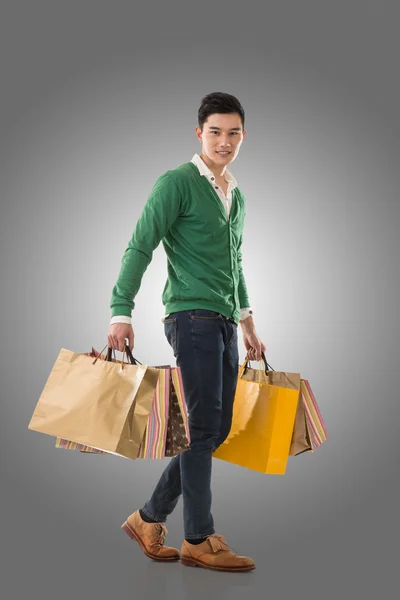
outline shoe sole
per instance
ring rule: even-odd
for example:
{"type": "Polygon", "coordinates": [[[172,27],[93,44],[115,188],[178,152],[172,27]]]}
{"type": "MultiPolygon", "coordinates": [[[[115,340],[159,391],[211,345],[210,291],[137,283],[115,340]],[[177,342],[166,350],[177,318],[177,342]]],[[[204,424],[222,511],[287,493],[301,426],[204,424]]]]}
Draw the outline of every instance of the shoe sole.
{"type": "Polygon", "coordinates": [[[212,566],[203,562],[185,558],[181,558],[181,564],[192,567],[198,567],[205,568],[213,570],[229,572],[247,572],[255,569],[256,567],[255,565],[251,566],[239,567],[232,567],[212,566]]]}
{"type": "Polygon", "coordinates": [[[156,555],[151,554],[146,548],[141,539],[136,533],[129,525],[127,521],[126,521],[121,525],[121,529],[132,539],[138,542],[142,550],[146,556],[154,560],[166,562],[171,561],[176,561],[180,559],[180,556],[165,557],[161,557],[156,555]]]}

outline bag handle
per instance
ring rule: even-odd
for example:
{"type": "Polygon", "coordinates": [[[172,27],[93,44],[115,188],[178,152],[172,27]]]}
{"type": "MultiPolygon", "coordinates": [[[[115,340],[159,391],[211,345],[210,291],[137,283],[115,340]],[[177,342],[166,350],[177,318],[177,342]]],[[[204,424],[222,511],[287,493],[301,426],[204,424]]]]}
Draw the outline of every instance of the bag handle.
{"type": "MultiPolygon", "coordinates": [[[[127,343],[125,343],[125,348],[123,352],[123,354],[121,368],[123,368],[124,364],[124,356],[126,352],[127,357],[132,365],[142,364],[141,362],[134,358],[130,349],[127,343]]],[[[115,350],[110,347],[106,345],[95,359],[92,364],[95,364],[98,359],[102,354],[106,347],[107,349],[107,355],[105,359],[106,361],[110,361],[111,362],[112,353],[114,350],[114,358],[115,356],[115,350]]]]}
{"type": "MultiPolygon", "coordinates": [[[[129,359],[130,363],[134,365],[139,364],[143,364],[138,361],[138,360],[134,358],[128,344],[125,344],[125,350],[122,352],[127,354],[127,358],[129,359]]],[[[106,361],[111,361],[111,354],[113,350],[114,352],[114,358],[115,356],[115,350],[109,347],[108,348],[106,361]]]]}
{"type": "MultiPolygon", "coordinates": [[[[271,365],[267,362],[264,352],[262,352],[261,354],[262,360],[261,358],[260,362],[263,361],[265,366],[265,374],[268,379],[268,370],[269,372],[268,366],[273,372],[274,370],[271,365]]],[[[250,361],[247,356],[246,356],[243,367],[240,374],[240,377],[244,375],[247,371],[247,370],[250,366],[250,361]]]]}

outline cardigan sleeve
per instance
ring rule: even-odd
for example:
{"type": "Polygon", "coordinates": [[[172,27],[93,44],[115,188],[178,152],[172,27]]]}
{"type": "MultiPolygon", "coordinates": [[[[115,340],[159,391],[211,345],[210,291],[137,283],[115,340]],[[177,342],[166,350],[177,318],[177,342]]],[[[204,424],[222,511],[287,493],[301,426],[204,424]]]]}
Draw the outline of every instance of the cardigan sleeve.
{"type": "Polygon", "coordinates": [[[137,222],[131,238],[122,258],[120,270],[116,283],[112,290],[110,305],[111,311],[111,316],[130,316],[135,306],[135,298],[139,290],[143,276],[152,259],[153,252],[167,233],[180,214],[181,206],[181,196],[173,178],[166,172],[157,179],[146,202],[141,215],[137,222]]]}
{"type": "Polygon", "coordinates": [[[237,253],[238,267],[239,275],[238,294],[239,296],[240,308],[249,308],[251,305],[249,298],[245,279],[243,271],[242,262],[242,239],[243,235],[241,234],[238,246],[237,253]]]}
{"type": "MultiPolygon", "coordinates": [[[[242,231],[239,240],[237,248],[237,260],[239,277],[238,290],[240,309],[248,309],[251,305],[248,294],[247,287],[243,271],[242,262],[242,252],[243,230],[242,231]]],[[[243,212],[243,227],[246,215],[246,206],[245,197],[242,191],[238,187],[239,196],[241,200],[242,204],[243,212]]]]}

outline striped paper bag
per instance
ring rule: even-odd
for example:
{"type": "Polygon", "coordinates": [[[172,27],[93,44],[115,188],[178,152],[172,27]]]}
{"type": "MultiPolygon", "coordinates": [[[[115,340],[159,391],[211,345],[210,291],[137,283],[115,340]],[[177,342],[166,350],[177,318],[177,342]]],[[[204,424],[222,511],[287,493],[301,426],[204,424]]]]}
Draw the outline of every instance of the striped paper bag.
{"type": "Polygon", "coordinates": [[[55,446],[58,448],[77,450],[84,453],[99,454],[111,454],[107,452],[96,448],[95,448],[79,443],[64,439],[57,436],[55,446]]]}
{"type": "Polygon", "coordinates": [[[305,379],[301,379],[300,386],[300,395],[297,409],[289,456],[295,456],[307,452],[314,452],[328,437],[326,428],[316,400],[311,388],[309,381],[305,379]]]}
{"type": "Polygon", "coordinates": [[[149,416],[146,429],[142,443],[139,449],[138,458],[149,458],[154,459],[174,456],[188,449],[190,442],[187,409],[184,399],[184,395],[180,368],[167,366],[161,367],[156,366],[160,371],[158,386],[154,397],[152,409],[149,416]]]}

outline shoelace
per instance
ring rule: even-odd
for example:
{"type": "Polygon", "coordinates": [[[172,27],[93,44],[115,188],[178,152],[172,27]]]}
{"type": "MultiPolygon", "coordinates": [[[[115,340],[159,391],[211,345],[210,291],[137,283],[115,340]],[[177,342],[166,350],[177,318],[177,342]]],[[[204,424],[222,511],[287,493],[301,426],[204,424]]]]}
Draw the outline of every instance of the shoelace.
{"type": "Polygon", "coordinates": [[[155,538],[153,542],[153,543],[158,545],[158,544],[162,545],[165,543],[165,539],[167,534],[167,530],[165,525],[162,523],[156,523],[157,527],[154,528],[155,532],[155,538]]]}

